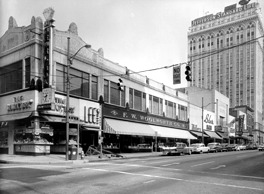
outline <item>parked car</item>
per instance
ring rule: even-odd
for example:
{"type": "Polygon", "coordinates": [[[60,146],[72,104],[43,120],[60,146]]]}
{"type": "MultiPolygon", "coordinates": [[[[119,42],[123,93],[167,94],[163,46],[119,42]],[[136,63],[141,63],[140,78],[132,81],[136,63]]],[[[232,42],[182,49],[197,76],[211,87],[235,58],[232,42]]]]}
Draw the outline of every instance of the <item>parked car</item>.
{"type": "Polygon", "coordinates": [[[260,151],[264,151],[264,144],[262,144],[258,146],[258,150],[260,151]]]}
{"type": "Polygon", "coordinates": [[[237,151],[247,150],[246,149],[246,145],[240,144],[241,145],[237,145],[235,149],[237,151]]]}
{"type": "Polygon", "coordinates": [[[221,144],[222,148],[222,152],[224,152],[231,151],[229,147],[228,148],[229,144],[227,143],[223,143],[221,144]]]}
{"type": "Polygon", "coordinates": [[[191,144],[190,148],[191,146],[192,148],[192,153],[208,153],[209,151],[209,147],[206,146],[202,143],[194,143],[196,144],[191,144]]]}
{"type": "Polygon", "coordinates": [[[166,155],[178,154],[181,155],[187,154],[191,155],[192,153],[192,147],[188,147],[185,143],[181,142],[177,142],[175,143],[165,144],[162,148],[163,154],[166,155]]]}
{"type": "Polygon", "coordinates": [[[222,152],[222,148],[221,144],[216,142],[213,142],[206,145],[209,147],[209,152],[222,152]]]}
{"type": "Polygon", "coordinates": [[[246,148],[247,150],[251,150],[258,149],[258,148],[257,144],[253,143],[250,143],[246,145],[246,148]]]}
{"type": "Polygon", "coordinates": [[[227,151],[236,151],[236,148],[237,144],[229,144],[227,147],[227,151]]]}

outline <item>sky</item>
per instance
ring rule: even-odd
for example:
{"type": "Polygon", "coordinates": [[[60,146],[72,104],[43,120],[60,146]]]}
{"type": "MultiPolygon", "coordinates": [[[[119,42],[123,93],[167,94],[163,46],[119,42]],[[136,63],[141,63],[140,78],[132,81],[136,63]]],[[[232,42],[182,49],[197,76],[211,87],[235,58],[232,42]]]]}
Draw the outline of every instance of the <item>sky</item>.
{"type": "MultiPolygon", "coordinates": [[[[70,23],[75,22],[78,27],[78,34],[86,43],[92,45],[92,49],[96,50],[103,48],[105,58],[128,68],[135,72],[158,68],[186,62],[188,58],[187,41],[188,30],[191,25],[191,21],[207,14],[215,14],[219,12],[223,12],[225,7],[239,2],[239,0],[0,0],[0,37],[4,34],[8,28],[8,20],[11,15],[16,19],[18,26],[26,26],[30,25],[32,16],[41,17],[44,22],[43,10],[51,6],[55,11],[54,17],[56,29],[63,31],[68,30],[70,23]]],[[[173,84],[172,68],[158,70],[142,73],[152,79],[173,88],[178,86],[173,84]]],[[[262,7],[262,12],[264,15],[264,2],[261,0],[251,0],[251,2],[259,2],[262,7]]],[[[185,77],[182,77],[182,86],[186,85],[185,77]]]]}

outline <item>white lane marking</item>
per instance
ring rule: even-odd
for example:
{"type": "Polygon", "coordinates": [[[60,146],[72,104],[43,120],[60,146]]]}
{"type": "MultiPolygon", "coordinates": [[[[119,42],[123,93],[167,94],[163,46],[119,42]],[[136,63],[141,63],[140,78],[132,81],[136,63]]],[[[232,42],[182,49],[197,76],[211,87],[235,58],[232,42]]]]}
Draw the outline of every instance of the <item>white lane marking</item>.
{"type": "Polygon", "coordinates": [[[197,171],[183,169],[167,168],[153,166],[141,165],[133,165],[129,163],[118,164],[102,162],[97,162],[99,163],[89,163],[90,166],[93,166],[101,164],[106,165],[112,165],[121,166],[134,167],[149,168],[163,170],[176,171],[180,171],[185,172],[183,171],[190,172],[194,172],[202,174],[211,174],[225,176],[231,177],[248,178],[262,180],[264,180],[264,177],[251,176],[241,175],[232,174],[216,173],[197,171]]]}
{"type": "Polygon", "coordinates": [[[146,184],[151,183],[156,181],[154,180],[150,180],[143,183],[146,184]]]}
{"type": "Polygon", "coordinates": [[[57,165],[59,166],[53,165],[35,165],[31,164],[33,165],[23,165],[9,166],[0,166],[0,169],[11,168],[33,168],[38,167],[53,168],[66,168],[70,166],[63,166],[57,165]]]}
{"type": "Polygon", "coordinates": [[[199,166],[211,163],[214,163],[214,161],[210,161],[212,162],[208,162],[195,165],[194,165],[190,167],[193,167],[199,166]]]}
{"type": "Polygon", "coordinates": [[[223,168],[227,166],[225,165],[220,165],[218,166],[210,169],[214,169],[212,170],[216,169],[223,168]]]}
{"type": "Polygon", "coordinates": [[[217,183],[213,183],[201,181],[196,181],[184,179],[175,178],[171,177],[167,177],[154,175],[145,174],[133,173],[122,171],[109,170],[103,169],[88,168],[84,168],[84,169],[98,171],[103,171],[113,173],[125,174],[126,175],[139,176],[155,178],[162,179],[170,180],[181,181],[188,182],[192,183],[201,184],[213,185],[226,187],[239,188],[243,189],[254,190],[262,191],[264,190],[260,188],[250,187],[235,185],[227,184],[217,183]]]}
{"type": "Polygon", "coordinates": [[[164,167],[174,165],[176,164],[177,165],[181,163],[172,163],[168,164],[160,165],[164,167]]]}

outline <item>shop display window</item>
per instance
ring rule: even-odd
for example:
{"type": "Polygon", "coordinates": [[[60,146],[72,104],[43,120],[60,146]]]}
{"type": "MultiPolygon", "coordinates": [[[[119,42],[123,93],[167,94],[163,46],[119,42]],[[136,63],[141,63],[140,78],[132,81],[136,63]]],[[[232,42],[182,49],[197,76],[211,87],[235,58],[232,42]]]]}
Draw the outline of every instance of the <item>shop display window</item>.
{"type": "Polygon", "coordinates": [[[19,144],[53,144],[53,134],[47,133],[43,133],[35,131],[37,130],[29,129],[28,128],[25,130],[15,130],[14,141],[14,143],[19,144]]]}
{"type": "Polygon", "coordinates": [[[8,147],[8,132],[6,131],[0,131],[0,148],[4,148],[8,147]]]}

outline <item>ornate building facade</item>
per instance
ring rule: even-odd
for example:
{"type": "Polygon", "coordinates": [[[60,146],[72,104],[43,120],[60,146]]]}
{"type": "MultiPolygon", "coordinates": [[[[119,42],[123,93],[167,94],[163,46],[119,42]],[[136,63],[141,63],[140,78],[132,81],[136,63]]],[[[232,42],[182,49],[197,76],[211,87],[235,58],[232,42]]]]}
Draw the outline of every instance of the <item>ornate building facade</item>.
{"type": "Polygon", "coordinates": [[[244,105],[254,109],[254,122],[255,140],[257,141],[259,136],[263,136],[264,94],[264,42],[263,37],[264,33],[263,24],[263,17],[258,3],[253,3],[241,6],[237,6],[236,4],[225,7],[224,11],[214,14],[207,15],[203,17],[193,20],[188,35],[188,57],[191,62],[192,78],[190,85],[219,91],[230,99],[230,108],[244,105]]]}

